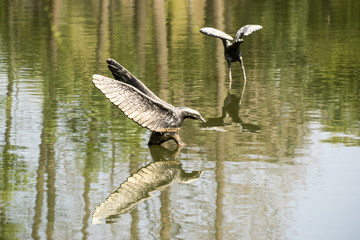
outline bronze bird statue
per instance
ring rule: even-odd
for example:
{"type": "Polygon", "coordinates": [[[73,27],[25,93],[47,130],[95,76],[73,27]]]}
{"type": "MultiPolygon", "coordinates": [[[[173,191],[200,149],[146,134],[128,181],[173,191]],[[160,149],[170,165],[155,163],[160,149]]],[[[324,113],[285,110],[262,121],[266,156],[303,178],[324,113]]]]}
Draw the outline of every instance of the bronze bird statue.
{"type": "Polygon", "coordinates": [[[245,25],[238,30],[235,36],[235,40],[229,35],[217,29],[209,27],[200,28],[200,32],[206,35],[219,38],[223,41],[224,49],[224,54],[228,64],[228,70],[230,84],[232,82],[231,67],[231,62],[239,61],[243,72],[244,80],[246,83],[246,75],[243,61],[241,52],[240,45],[244,40],[241,37],[250,35],[251,33],[256,31],[262,29],[262,25],[245,25]]]}
{"type": "Polygon", "coordinates": [[[152,132],[148,145],[159,145],[169,140],[173,139],[180,147],[185,146],[180,137],[179,132],[184,119],[189,118],[199,120],[206,122],[202,117],[198,111],[187,107],[176,107],[160,99],[152,92],[138,79],[113,59],[108,59],[109,67],[116,79],[112,79],[107,77],[95,74],[93,77],[93,82],[97,88],[101,90],[110,101],[115,105],[127,116],[139,125],[152,131],[152,132]]]}

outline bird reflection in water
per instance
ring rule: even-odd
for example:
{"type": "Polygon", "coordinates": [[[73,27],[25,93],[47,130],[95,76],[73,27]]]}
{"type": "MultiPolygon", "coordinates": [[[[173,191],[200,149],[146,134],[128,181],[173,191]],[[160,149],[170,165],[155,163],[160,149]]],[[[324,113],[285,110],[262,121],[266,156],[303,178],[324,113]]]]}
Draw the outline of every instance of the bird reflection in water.
{"type": "Polygon", "coordinates": [[[242,93],[240,97],[235,94],[231,94],[231,85],[229,85],[228,94],[224,100],[222,110],[222,116],[214,118],[209,118],[206,123],[199,125],[204,128],[211,128],[227,126],[233,123],[241,127],[241,132],[247,132],[256,133],[260,132],[260,126],[248,123],[244,123],[240,117],[239,114],[241,106],[241,102],[245,91],[246,84],[244,82],[242,93]]]}
{"type": "Polygon", "coordinates": [[[154,161],[143,167],[126,179],[126,181],[121,184],[117,190],[110,194],[110,196],[94,210],[92,217],[92,221],[94,224],[105,223],[103,222],[110,223],[116,218],[123,214],[130,212],[141,202],[151,197],[151,193],[157,190],[161,190],[175,182],[188,184],[196,180],[201,176],[202,171],[193,171],[188,173],[183,170],[181,162],[177,160],[181,148],[172,151],[158,145],[153,146],[149,146],[151,155],[154,161]]]}

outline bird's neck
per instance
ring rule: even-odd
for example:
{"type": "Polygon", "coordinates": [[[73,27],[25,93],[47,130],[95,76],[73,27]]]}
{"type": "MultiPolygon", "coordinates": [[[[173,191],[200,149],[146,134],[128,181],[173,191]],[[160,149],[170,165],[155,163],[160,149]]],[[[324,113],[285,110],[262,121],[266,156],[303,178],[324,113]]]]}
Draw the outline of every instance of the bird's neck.
{"type": "Polygon", "coordinates": [[[229,47],[231,44],[231,42],[229,40],[223,39],[222,40],[224,47],[225,48],[229,47]]]}
{"type": "Polygon", "coordinates": [[[231,44],[235,47],[239,47],[242,42],[243,41],[235,41],[231,44]]]}
{"type": "Polygon", "coordinates": [[[191,118],[192,114],[191,111],[192,110],[186,107],[184,107],[180,106],[182,107],[177,107],[177,110],[179,115],[182,120],[186,119],[187,118],[191,118]]]}

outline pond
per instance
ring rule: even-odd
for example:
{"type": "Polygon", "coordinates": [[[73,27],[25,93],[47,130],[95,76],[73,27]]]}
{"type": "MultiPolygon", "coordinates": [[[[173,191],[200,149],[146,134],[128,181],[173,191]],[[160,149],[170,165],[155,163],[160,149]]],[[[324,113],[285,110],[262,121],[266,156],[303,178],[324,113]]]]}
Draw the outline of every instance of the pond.
{"type": "Polygon", "coordinates": [[[52,1],[0,1],[0,235],[5,239],[299,239],[360,239],[360,187],[360,98],[360,2],[355,0],[313,1],[240,1],[120,0],[52,1]],[[206,124],[190,119],[184,121],[180,133],[185,147],[177,148],[175,142],[169,141],[160,146],[147,146],[151,132],[130,120],[92,84],[92,74],[98,74],[113,78],[105,60],[112,57],[138,78],[161,99],[175,106],[185,106],[198,110],[206,120],[206,124]],[[232,63],[232,83],[230,87],[222,40],[199,33],[201,27],[214,27],[234,36],[238,29],[247,24],[259,24],[264,28],[245,37],[241,47],[247,79],[245,86],[240,63],[232,63]]]}

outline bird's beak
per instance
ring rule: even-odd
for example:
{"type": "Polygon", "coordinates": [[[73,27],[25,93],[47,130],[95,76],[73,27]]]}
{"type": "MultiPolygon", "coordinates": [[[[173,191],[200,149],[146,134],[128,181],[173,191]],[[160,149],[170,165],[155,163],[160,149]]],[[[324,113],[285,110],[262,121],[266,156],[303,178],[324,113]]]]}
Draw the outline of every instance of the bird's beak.
{"type": "Polygon", "coordinates": [[[200,120],[205,123],[207,122],[200,116],[200,120]]]}

